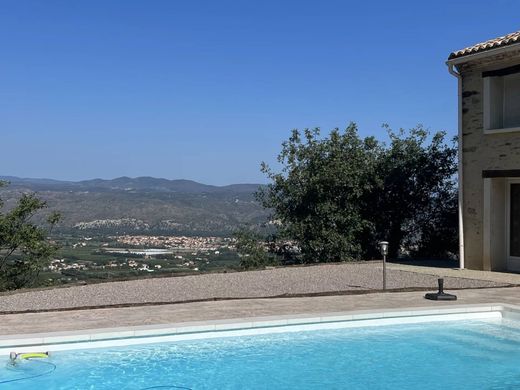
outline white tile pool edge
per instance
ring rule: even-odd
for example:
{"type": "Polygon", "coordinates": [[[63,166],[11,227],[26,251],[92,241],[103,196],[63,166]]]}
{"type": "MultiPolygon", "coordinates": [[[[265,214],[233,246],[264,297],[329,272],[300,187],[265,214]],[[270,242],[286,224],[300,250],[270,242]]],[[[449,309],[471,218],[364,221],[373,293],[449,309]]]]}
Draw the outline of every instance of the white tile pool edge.
{"type": "Polygon", "coordinates": [[[421,323],[441,321],[503,319],[520,320],[520,307],[506,304],[488,304],[484,305],[459,305],[446,308],[418,308],[387,310],[354,311],[349,312],[276,316],[170,324],[140,326],[64,332],[0,336],[0,356],[13,351],[19,352],[42,351],[60,351],[80,349],[100,348],[201,339],[252,335],[325,329],[334,329],[388,325],[421,323]]]}

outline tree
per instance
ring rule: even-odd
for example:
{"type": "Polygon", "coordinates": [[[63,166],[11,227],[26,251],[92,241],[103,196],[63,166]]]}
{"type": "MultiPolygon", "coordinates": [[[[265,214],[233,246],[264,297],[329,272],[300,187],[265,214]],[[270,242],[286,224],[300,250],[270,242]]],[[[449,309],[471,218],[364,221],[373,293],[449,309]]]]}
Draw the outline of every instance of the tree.
{"type": "Polygon", "coordinates": [[[389,240],[389,257],[396,258],[401,247],[416,248],[415,253],[423,252],[426,256],[426,240],[430,240],[441,231],[446,233],[436,239],[441,241],[436,249],[441,252],[452,248],[452,244],[446,245],[441,242],[451,243],[457,240],[456,221],[454,226],[452,223],[457,214],[453,207],[453,202],[457,203],[454,175],[457,170],[456,158],[457,148],[453,145],[449,145],[445,142],[446,132],[437,132],[430,137],[430,133],[421,126],[412,129],[407,132],[402,129],[395,133],[386,125],[390,139],[390,145],[380,157],[377,170],[381,184],[375,193],[374,209],[380,210],[371,217],[375,223],[379,238],[389,240]],[[446,231],[448,221],[450,233],[446,231]]]}
{"type": "Polygon", "coordinates": [[[378,142],[371,136],[362,140],[358,135],[356,125],[351,123],[343,133],[335,128],[327,138],[321,138],[319,129],[305,130],[303,136],[298,130],[294,130],[289,140],[283,144],[278,160],[283,166],[282,172],[276,173],[264,162],[261,169],[273,182],[259,191],[258,198],[263,206],[272,210],[274,219],[280,222],[280,236],[296,241],[300,247],[304,262],[325,262],[358,259],[363,255],[361,237],[368,235],[373,229],[372,223],[363,217],[363,209],[367,200],[377,181],[376,171],[378,158],[382,151],[378,142]]]}
{"type": "MultiPolygon", "coordinates": [[[[28,286],[34,283],[42,269],[47,265],[50,258],[57,251],[57,246],[47,238],[50,231],[44,227],[36,225],[32,220],[37,213],[47,207],[47,203],[39,199],[33,194],[22,194],[15,207],[4,213],[1,212],[4,207],[4,202],[0,198],[0,291],[15,289],[28,286]]],[[[61,217],[58,213],[51,213],[46,221],[51,230],[61,217]]],[[[0,187],[6,186],[7,182],[0,182],[0,187]]]]}
{"type": "Polygon", "coordinates": [[[453,176],[456,170],[456,148],[445,143],[445,133],[439,132],[432,135],[420,126],[407,132],[403,130],[394,132],[386,126],[390,137],[389,145],[377,141],[372,137],[360,138],[355,124],[350,124],[344,132],[334,129],[328,137],[321,137],[319,129],[306,130],[302,133],[295,129],[288,141],[284,142],[278,160],[282,167],[281,172],[275,172],[263,162],[262,170],[272,182],[256,194],[263,206],[272,210],[272,219],[278,222],[280,237],[298,242],[304,262],[321,262],[350,260],[377,257],[377,240],[386,239],[390,242],[391,256],[396,257],[403,246],[418,253],[432,247],[433,243],[445,240],[442,246],[437,246],[437,252],[444,251],[451,245],[452,237],[443,236],[453,232],[448,229],[436,230],[435,221],[453,222],[451,203],[456,197],[453,176]]]}

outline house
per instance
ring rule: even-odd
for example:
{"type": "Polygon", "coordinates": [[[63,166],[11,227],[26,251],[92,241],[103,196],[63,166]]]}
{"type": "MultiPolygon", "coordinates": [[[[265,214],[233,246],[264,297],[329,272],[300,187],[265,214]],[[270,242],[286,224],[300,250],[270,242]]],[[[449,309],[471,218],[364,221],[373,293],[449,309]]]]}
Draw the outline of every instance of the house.
{"type": "Polygon", "coordinates": [[[450,72],[459,79],[459,208],[460,246],[460,268],[520,272],[520,31],[453,52],[449,57],[447,63],[450,72]]]}

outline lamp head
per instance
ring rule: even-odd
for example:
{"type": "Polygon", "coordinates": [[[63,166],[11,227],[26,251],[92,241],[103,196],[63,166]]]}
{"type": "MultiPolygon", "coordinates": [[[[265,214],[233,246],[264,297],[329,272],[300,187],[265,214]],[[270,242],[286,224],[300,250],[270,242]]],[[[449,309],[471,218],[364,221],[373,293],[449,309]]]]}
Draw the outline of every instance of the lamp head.
{"type": "Polygon", "coordinates": [[[381,255],[386,256],[388,253],[388,249],[389,243],[386,241],[382,241],[378,243],[380,248],[380,251],[381,255]]]}

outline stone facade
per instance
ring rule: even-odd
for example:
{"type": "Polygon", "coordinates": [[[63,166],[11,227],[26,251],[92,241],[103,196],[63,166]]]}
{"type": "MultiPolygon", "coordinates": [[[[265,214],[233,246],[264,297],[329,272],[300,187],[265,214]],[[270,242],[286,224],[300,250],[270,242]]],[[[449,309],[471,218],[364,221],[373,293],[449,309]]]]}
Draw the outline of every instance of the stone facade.
{"type": "Polygon", "coordinates": [[[461,119],[462,141],[463,197],[463,207],[465,264],[466,268],[490,270],[507,270],[506,251],[506,199],[505,190],[507,178],[503,177],[491,178],[484,178],[483,171],[494,170],[520,170],[520,132],[499,132],[493,133],[484,131],[484,114],[483,81],[482,72],[503,69],[520,64],[520,49],[501,54],[490,55],[472,60],[470,55],[465,63],[455,65],[462,81],[461,94],[461,119]]]}

